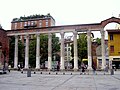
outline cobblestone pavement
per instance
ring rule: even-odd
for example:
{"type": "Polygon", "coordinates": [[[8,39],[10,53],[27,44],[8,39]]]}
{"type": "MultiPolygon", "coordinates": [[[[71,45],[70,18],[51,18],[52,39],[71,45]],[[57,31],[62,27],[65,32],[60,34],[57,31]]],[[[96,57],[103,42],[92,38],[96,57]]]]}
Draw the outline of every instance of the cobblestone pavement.
{"type": "Polygon", "coordinates": [[[2,75],[0,75],[0,90],[120,90],[120,71],[116,71],[114,75],[110,75],[109,73],[100,72],[100,71],[93,75],[92,72],[80,75],[80,72],[49,72],[43,72],[39,71],[34,74],[33,70],[31,76],[32,77],[27,77],[27,72],[23,72],[23,73],[16,71],[11,71],[10,73],[2,75]]]}

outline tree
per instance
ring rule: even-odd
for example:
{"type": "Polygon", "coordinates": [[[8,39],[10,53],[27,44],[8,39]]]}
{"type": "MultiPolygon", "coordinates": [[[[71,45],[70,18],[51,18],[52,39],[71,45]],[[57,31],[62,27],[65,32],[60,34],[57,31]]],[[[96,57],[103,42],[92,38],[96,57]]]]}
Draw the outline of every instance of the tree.
{"type": "Polygon", "coordinates": [[[60,37],[56,37],[54,33],[52,36],[52,57],[55,55],[57,61],[61,60],[60,59],[59,55],[56,53],[60,51],[59,38],[60,37]]]}
{"type": "Polygon", "coordinates": [[[81,61],[83,58],[87,58],[87,39],[86,34],[80,34],[79,37],[78,41],[77,39],[78,43],[78,56],[81,61]]]}
{"type": "MultiPolygon", "coordinates": [[[[15,37],[10,37],[9,42],[10,42],[9,47],[10,47],[9,50],[9,65],[10,63],[13,68],[14,63],[14,58],[15,44],[15,37]]],[[[20,39],[18,42],[18,62],[22,62],[20,63],[24,64],[24,45],[21,41],[20,39]]]]}
{"type": "MultiPolygon", "coordinates": [[[[83,34],[79,34],[79,39],[78,37],[77,41],[78,55],[78,60],[79,58],[78,62],[79,61],[78,63],[80,64],[82,60],[82,59],[87,58],[87,39],[86,34],[82,33],[83,34]]],[[[74,52],[73,43],[72,46],[70,47],[72,47],[71,51],[72,53],[72,57],[74,57],[74,52]]],[[[73,60],[72,61],[73,63],[73,60]]]]}
{"type": "Polygon", "coordinates": [[[101,46],[101,38],[96,38],[95,40],[99,46],[100,44],[101,46]]]}
{"type": "MultiPolygon", "coordinates": [[[[48,60],[48,35],[41,34],[40,37],[40,63],[46,63],[44,62],[48,60]]],[[[32,38],[34,39],[30,39],[29,50],[29,63],[31,67],[35,67],[36,63],[36,37],[32,38]]],[[[24,43],[22,43],[19,39],[18,46],[18,62],[22,63],[24,66],[25,54],[25,50],[24,43]]],[[[59,42],[59,38],[54,35],[56,34],[53,34],[52,37],[52,54],[53,52],[56,56],[56,59],[59,60],[59,56],[57,55],[57,51],[58,53],[60,49],[59,42]]],[[[11,37],[9,41],[10,41],[10,45],[9,48],[10,46],[9,61],[9,65],[10,63],[13,67],[14,61],[14,54],[15,42],[15,38],[13,37],[11,37]]]]}

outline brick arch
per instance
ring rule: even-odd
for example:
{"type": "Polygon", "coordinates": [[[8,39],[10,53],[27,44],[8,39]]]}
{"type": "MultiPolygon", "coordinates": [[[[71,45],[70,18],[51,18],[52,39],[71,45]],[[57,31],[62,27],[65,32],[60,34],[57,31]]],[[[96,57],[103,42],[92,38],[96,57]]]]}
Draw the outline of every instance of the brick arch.
{"type": "Polygon", "coordinates": [[[103,29],[107,24],[114,22],[120,24],[120,18],[112,17],[110,18],[105,20],[101,22],[101,25],[103,29]]]}

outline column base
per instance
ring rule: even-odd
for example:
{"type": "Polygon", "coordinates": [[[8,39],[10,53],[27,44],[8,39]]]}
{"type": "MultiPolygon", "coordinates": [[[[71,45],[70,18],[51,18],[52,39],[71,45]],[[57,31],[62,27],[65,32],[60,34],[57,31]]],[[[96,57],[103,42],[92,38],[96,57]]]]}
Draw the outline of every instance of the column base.
{"type": "Polygon", "coordinates": [[[40,68],[35,68],[36,71],[40,71],[40,68]]]}
{"type": "Polygon", "coordinates": [[[88,70],[93,70],[92,67],[87,67],[88,70]]]}
{"type": "Polygon", "coordinates": [[[76,72],[80,69],[72,69],[76,72]]]}

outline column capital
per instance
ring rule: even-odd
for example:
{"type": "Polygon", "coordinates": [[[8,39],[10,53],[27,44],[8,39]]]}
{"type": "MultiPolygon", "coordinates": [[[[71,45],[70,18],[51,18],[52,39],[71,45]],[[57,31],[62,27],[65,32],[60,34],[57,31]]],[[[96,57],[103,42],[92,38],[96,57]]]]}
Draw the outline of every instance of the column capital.
{"type": "Polygon", "coordinates": [[[102,37],[105,33],[105,32],[106,31],[102,30],[100,32],[102,37]]]}
{"type": "Polygon", "coordinates": [[[53,35],[52,34],[52,33],[48,33],[48,37],[53,35]]]}
{"type": "Polygon", "coordinates": [[[77,36],[78,32],[77,31],[73,31],[74,36],[77,36]]]}
{"type": "Polygon", "coordinates": [[[26,34],[25,37],[28,38],[29,38],[29,34],[26,34]]]}
{"type": "Polygon", "coordinates": [[[41,34],[37,33],[36,36],[39,36],[41,34]]]}
{"type": "Polygon", "coordinates": [[[18,35],[15,35],[15,38],[18,38],[18,35]]]}
{"type": "Polygon", "coordinates": [[[91,30],[88,30],[87,33],[87,35],[91,35],[91,30]]]}
{"type": "Polygon", "coordinates": [[[62,38],[64,38],[64,32],[60,32],[62,38]]]}

